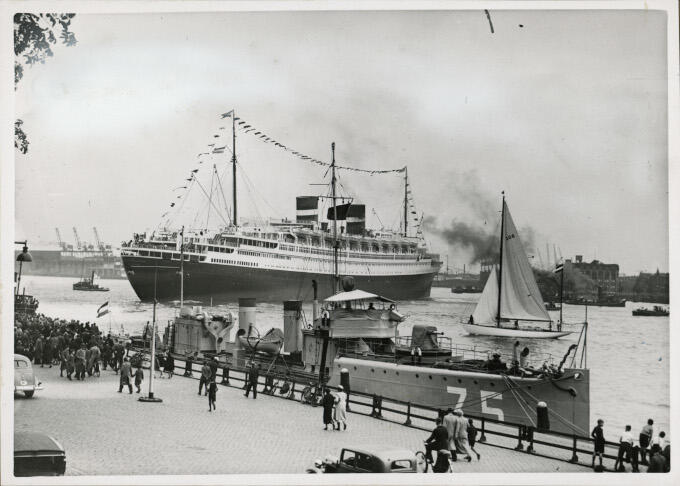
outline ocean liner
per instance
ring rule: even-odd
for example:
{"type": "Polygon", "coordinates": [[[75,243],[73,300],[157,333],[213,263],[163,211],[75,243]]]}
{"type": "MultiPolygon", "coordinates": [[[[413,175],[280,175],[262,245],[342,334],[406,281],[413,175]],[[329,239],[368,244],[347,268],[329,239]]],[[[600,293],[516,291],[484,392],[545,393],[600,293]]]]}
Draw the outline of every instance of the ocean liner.
{"type": "MultiPolygon", "coordinates": [[[[296,197],[296,221],[282,220],[259,225],[238,224],[236,178],[236,121],[240,119],[231,112],[232,124],[233,213],[228,224],[218,229],[160,229],[151,233],[137,234],[121,246],[121,256],[126,274],[140,300],[175,300],[182,296],[201,300],[232,301],[245,295],[264,301],[300,298],[308,291],[310,280],[316,280],[321,298],[336,293],[335,267],[341,275],[354,277],[357,286],[367,291],[402,300],[428,298],[435,273],[442,267],[438,256],[428,253],[420,228],[409,228],[409,221],[415,213],[410,196],[407,168],[397,170],[404,175],[403,217],[401,231],[373,231],[366,228],[366,207],[349,197],[336,194],[336,170],[343,169],[335,164],[334,143],[332,162],[327,166],[331,174],[330,195],[296,197]]],[[[193,183],[196,178],[193,171],[189,181],[193,183]]]]}

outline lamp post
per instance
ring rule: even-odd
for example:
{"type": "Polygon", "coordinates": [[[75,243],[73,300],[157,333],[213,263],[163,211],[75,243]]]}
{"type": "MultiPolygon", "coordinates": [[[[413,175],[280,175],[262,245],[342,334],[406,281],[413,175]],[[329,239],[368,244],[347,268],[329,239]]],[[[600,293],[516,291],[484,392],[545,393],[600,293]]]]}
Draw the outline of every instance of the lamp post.
{"type": "Polygon", "coordinates": [[[19,295],[20,291],[20,283],[22,271],[22,266],[24,262],[32,262],[32,256],[28,253],[27,240],[23,241],[16,241],[13,243],[23,245],[22,253],[21,251],[15,260],[19,262],[19,269],[17,281],[17,286],[16,290],[15,295],[19,295]]]}
{"type": "Polygon", "coordinates": [[[153,386],[154,382],[155,362],[156,323],[157,286],[157,279],[158,269],[172,269],[177,270],[177,267],[165,266],[132,266],[132,268],[154,268],[154,294],[153,305],[151,347],[151,361],[150,370],[149,389],[148,396],[139,398],[138,401],[146,403],[157,403],[162,402],[162,399],[154,396],[154,391],[153,386]]]}

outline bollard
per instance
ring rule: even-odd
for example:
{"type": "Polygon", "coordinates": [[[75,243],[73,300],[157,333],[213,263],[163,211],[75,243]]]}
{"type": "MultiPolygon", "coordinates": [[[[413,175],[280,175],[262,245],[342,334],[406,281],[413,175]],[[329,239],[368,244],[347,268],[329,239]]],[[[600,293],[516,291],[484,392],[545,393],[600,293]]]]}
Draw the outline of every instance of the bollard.
{"type": "Polygon", "coordinates": [[[343,387],[343,389],[347,396],[346,405],[346,409],[349,413],[350,409],[350,379],[349,370],[346,368],[342,368],[340,372],[340,383],[343,387]]]}
{"type": "Polygon", "coordinates": [[[518,451],[520,451],[524,450],[523,443],[522,445],[523,426],[519,426],[518,429],[518,443],[516,447],[514,449],[518,451]]]}
{"type": "Polygon", "coordinates": [[[405,423],[404,421],[404,425],[409,426],[412,424],[411,417],[410,419],[411,413],[411,404],[409,401],[407,404],[407,417],[405,423]]]}
{"type": "Polygon", "coordinates": [[[550,428],[549,416],[548,411],[548,406],[546,402],[540,401],[537,405],[537,429],[540,431],[548,431],[550,428]]]}
{"type": "Polygon", "coordinates": [[[572,458],[568,461],[571,463],[578,463],[578,457],[576,453],[577,449],[577,440],[575,435],[573,436],[573,440],[572,453],[573,451],[572,458]]]}
{"type": "Polygon", "coordinates": [[[225,385],[229,385],[229,370],[228,366],[225,366],[223,369],[222,377],[222,381],[221,383],[225,385]]]}
{"type": "Polygon", "coordinates": [[[372,410],[370,414],[371,417],[376,417],[377,399],[376,395],[374,394],[372,397],[372,410]]]}
{"type": "Polygon", "coordinates": [[[482,443],[486,442],[485,429],[485,420],[483,417],[481,420],[481,434],[479,440],[480,443],[482,443]]]}
{"type": "Polygon", "coordinates": [[[528,447],[527,445],[526,452],[529,453],[533,453],[534,451],[533,443],[534,443],[533,431],[533,427],[527,427],[526,432],[526,440],[530,441],[528,447]]]}

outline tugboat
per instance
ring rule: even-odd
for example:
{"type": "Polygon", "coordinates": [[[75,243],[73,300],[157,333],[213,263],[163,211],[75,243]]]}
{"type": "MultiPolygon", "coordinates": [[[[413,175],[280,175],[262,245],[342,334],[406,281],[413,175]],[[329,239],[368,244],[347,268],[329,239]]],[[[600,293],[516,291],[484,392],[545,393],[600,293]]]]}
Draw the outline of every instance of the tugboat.
{"type": "Polygon", "coordinates": [[[651,310],[646,308],[639,308],[632,311],[632,316],[669,316],[669,311],[663,307],[656,304],[651,310]]]}
{"type": "Polygon", "coordinates": [[[561,309],[561,306],[557,306],[554,302],[549,302],[544,304],[547,311],[556,311],[561,309]]]}
{"type": "Polygon", "coordinates": [[[81,280],[73,284],[73,290],[78,291],[91,291],[108,292],[109,288],[102,287],[94,283],[95,272],[93,270],[90,278],[85,277],[81,280]]]}

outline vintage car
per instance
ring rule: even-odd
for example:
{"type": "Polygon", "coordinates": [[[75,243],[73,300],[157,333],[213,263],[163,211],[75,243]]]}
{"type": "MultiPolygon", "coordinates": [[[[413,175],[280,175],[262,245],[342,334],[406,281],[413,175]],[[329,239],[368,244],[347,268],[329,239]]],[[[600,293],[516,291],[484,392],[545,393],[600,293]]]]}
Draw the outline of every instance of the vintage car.
{"type": "Polygon", "coordinates": [[[40,382],[37,383],[31,362],[25,355],[14,354],[14,392],[23,392],[27,398],[31,398],[34,394],[35,390],[42,390],[43,388],[40,382]]]}
{"type": "Polygon", "coordinates": [[[15,432],[14,437],[14,476],[53,476],[64,475],[66,465],[65,452],[62,446],[52,437],[43,433],[29,432],[15,432]]]}
{"type": "Polygon", "coordinates": [[[323,461],[319,460],[315,461],[315,467],[307,470],[308,473],[416,473],[420,471],[415,453],[410,450],[378,446],[376,447],[357,447],[343,448],[339,458],[327,458],[323,461]]]}

